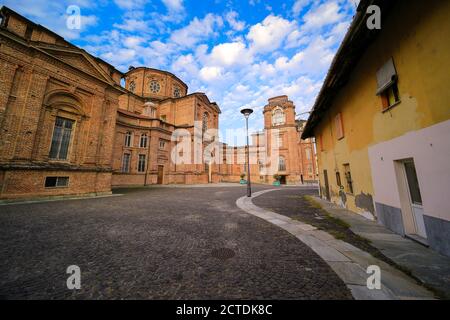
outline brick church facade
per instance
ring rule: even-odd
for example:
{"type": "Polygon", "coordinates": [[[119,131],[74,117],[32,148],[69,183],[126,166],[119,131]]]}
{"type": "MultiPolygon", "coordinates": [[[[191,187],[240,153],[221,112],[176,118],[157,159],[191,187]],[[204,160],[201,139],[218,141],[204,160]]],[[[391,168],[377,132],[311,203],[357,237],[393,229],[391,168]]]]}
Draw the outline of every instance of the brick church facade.
{"type": "MultiPolygon", "coordinates": [[[[169,72],[144,67],[132,68],[124,74],[109,64],[66,41],[62,37],[3,6],[0,12],[0,199],[89,194],[93,195],[110,194],[112,186],[163,184],[189,184],[215,182],[238,181],[244,171],[245,147],[229,147],[213,137],[205,137],[207,130],[218,129],[220,108],[203,93],[188,93],[188,87],[184,82],[169,72]],[[192,142],[189,149],[174,153],[184,135],[192,142]],[[204,150],[212,140],[214,147],[206,157],[204,150]],[[174,157],[186,157],[197,161],[174,161],[174,157]]],[[[265,120],[264,134],[255,134],[250,149],[253,181],[269,183],[273,180],[261,160],[262,151],[272,149],[272,131],[276,130],[279,137],[276,143],[280,143],[277,170],[285,183],[298,183],[316,179],[316,161],[313,141],[299,139],[304,123],[295,119],[295,106],[286,96],[270,99],[264,110],[265,120]]]]}

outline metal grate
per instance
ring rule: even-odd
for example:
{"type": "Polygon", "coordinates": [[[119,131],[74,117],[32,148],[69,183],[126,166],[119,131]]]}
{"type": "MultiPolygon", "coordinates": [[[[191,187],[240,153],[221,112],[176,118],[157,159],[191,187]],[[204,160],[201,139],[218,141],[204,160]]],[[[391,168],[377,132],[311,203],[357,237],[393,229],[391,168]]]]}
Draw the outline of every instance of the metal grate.
{"type": "Polygon", "coordinates": [[[235,256],[235,252],[231,249],[227,248],[217,248],[219,249],[214,249],[211,254],[213,257],[222,260],[226,260],[234,257],[235,256]]]}

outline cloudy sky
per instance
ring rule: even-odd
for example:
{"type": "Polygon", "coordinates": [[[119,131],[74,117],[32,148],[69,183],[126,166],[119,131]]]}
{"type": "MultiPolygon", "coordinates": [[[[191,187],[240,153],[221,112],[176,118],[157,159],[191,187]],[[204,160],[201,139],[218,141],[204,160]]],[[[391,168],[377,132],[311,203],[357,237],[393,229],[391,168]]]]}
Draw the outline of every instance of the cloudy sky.
{"type": "Polygon", "coordinates": [[[357,0],[282,0],[274,1],[252,0],[89,0],[0,0],[0,5],[5,5],[63,36],[68,40],[107,61],[122,71],[126,71],[130,65],[157,68],[173,72],[188,84],[190,92],[205,92],[212,101],[216,101],[222,109],[220,124],[221,130],[243,127],[243,119],[239,112],[242,107],[252,107],[256,111],[251,120],[251,129],[256,130],[263,128],[262,110],[269,97],[286,94],[294,101],[298,114],[311,109],[327,70],[355,12],[357,0]],[[80,6],[82,17],[82,30],[69,30],[66,26],[67,9],[70,4],[80,6]]]}

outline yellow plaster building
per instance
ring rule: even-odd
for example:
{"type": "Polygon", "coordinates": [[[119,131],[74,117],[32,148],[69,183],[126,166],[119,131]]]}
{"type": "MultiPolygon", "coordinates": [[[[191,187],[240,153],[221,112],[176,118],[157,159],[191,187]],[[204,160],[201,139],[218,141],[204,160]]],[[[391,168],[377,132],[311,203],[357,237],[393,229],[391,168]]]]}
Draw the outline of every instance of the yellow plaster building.
{"type": "Polygon", "coordinates": [[[374,218],[395,232],[412,238],[427,245],[444,254],[450,255],[450,43],[450,2],[437,0],[423,1],[361,1],[353,22],[333,62],[304,131],[302,138],[316,136],[321,196],[369,218],[374,218]],[[381,10],[381,29],[370,30],[366,22],[371,16],[366,9],[373,4],[378,5],[381,10]]]}

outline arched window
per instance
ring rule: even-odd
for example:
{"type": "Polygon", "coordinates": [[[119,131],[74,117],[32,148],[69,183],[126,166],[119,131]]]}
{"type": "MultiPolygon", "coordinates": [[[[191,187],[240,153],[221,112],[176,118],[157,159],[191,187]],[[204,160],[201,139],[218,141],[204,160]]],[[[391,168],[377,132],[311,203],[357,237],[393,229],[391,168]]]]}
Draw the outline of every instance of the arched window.
{"type": "Polygon", "coordinates": [[[148,138],[147,133],[146,135],[145,133],[141,135],[140,142],[140,147],[143,148],[147,148],[148,138]]]}
{"type": "Polygon", "coordinates": [[[126,131],[125,137],[125,141],[124,143],[126,147],[131,147],[132,143],[132,134],[129,130],[127,133],[126,131]]]}
{"type": "Polygon", "coordinates": [[[209,116],[207,112],[206,111],[203,115],[202,122],[202,131],[205,132],[208,128],[208,124],[209,116]]]}
{"type": "Polygon", "coordinates": [[[81,123],[84,114],[80,99],[76,96],[67,92],[55,91],[50,93],[44,98],[44,103],[47,107],[46,111],[51,113],[49,119],[54,122],[52,124],[48,123],[49,126],[53,125],[53,131],[50,144],[49,158],[55,160],[70,160],[70,151],[72,142],[77,140],[77,123],[81,123]],[[54,113],[55,117],[51,117],[54,113]]]}
{"type": "Polygon", "coordinates": [[[279,107],[278,107],[273,111],[272,118],[272,124],[275,126],[279,125],[283,125],[285,122],[285,114],[283,110],[279,107]]]}
{"type": "Polygon", "coordinates": [[[279,166],[278,170],[281,171],[286,171],[286,165],[285,158],[282,156],[280,156],[279,159],[279,166]]]}

